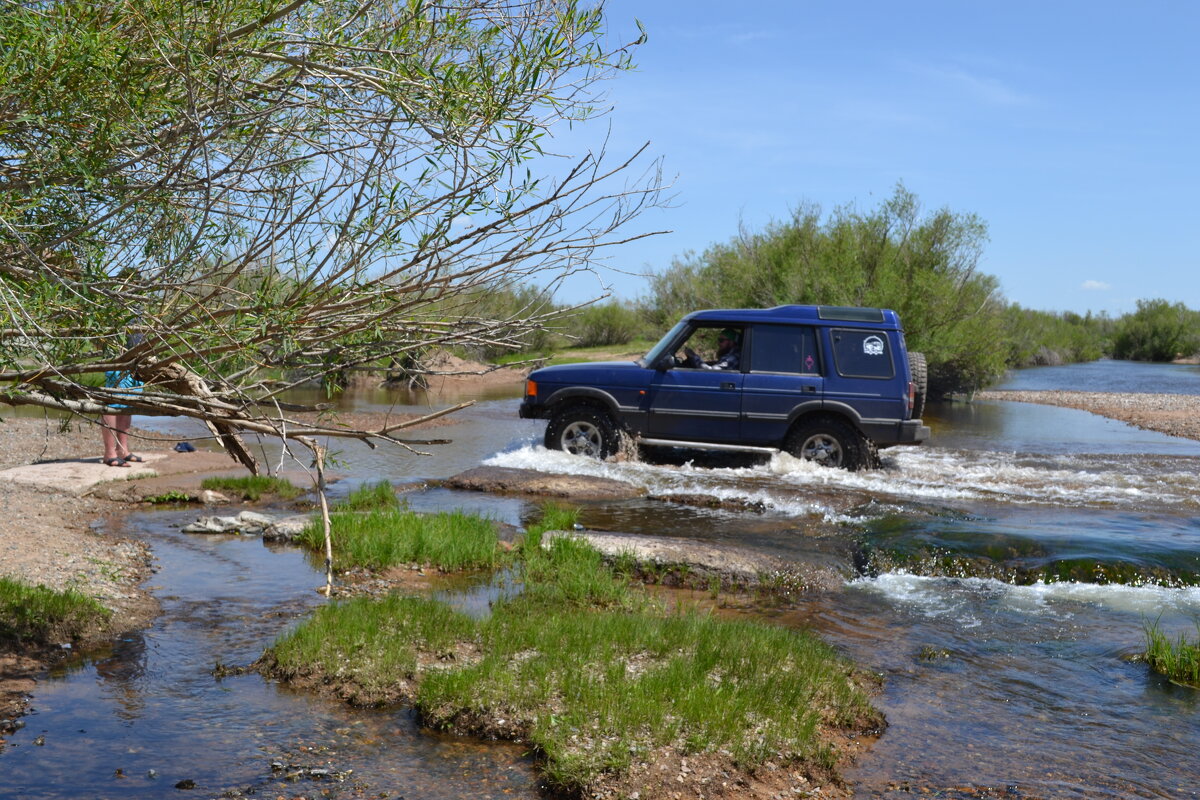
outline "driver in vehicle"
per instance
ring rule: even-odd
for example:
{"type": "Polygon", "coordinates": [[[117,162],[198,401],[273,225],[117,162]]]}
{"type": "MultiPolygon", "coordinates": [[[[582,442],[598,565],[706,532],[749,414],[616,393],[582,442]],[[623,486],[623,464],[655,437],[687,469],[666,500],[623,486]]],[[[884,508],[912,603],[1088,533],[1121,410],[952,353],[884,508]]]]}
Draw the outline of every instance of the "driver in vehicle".
{"type": "Polygon", "coordinates": [[[679,365],[684,367],[719,370],[737,370],[740,366],[740,334],[733,329],[727,328],[719,332],[717,340],[716,358],[711,361],[703,361],[696,352],[690,348],[684,347],[685,358],[679,359],[679,365]]]}

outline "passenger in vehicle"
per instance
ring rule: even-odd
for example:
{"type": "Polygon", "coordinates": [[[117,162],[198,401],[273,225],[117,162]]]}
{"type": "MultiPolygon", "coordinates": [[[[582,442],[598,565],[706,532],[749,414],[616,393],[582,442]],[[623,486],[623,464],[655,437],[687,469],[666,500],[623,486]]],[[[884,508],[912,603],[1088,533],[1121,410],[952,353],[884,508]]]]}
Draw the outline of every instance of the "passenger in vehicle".
{"type": "Polygon", "coordinates": [[[736,370],[740,368],[740,332],[727,328],[718,333],[716,357],[713,361],[703,361],[696,352],[690,348],[684,348],[685,358],[680,360],[680,366],[695,368],[718,370],[736,370]]]}

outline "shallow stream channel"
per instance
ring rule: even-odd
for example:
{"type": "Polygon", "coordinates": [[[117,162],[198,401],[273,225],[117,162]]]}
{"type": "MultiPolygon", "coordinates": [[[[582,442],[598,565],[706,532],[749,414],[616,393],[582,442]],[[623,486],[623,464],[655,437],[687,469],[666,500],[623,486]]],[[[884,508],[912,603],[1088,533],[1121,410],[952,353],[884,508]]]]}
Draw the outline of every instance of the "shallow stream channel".
{"type": "MultiPolygon", "coordinates": [[[[657,497],[702,495],[724,500],[743,510],[709,509],[654,499],[584,504],[580,520],[588,528],[720,542],[796,560],[822,560],[845,576],[840,587],[778,604],[717,611],[813,630],[883,682],[876,703],[889,719],[886,731],[845,774],[856,797],[1200,798],[1200,691],[1171,684],[1138,661],[1148,625],[1195,640],[1200,617],[1200,443],[1151,433],[1082,412],[1016,403],[991,402],[934,407],[926,416],[935,434],[930,446],[885,451],[883,470],[853,474],[817,468],[782,455],[753,464],[596,463],[541,448],[542,423],[518,420],[515,398],[482,398],[436,434],[455,439],[428,457],[345,447],[338,493],[383,477],[397,484],[447,477],[481,464],[564,473],[594,474],[642,486],[657,497]],[[837,495],[860,497],[852,504],[827,502],[837,495]]],[[[178,527],[200,513],[195,508],[132,513],[119,532],[148,542],[159,566],[149,584],[163,608],[155,624],[96,653],[82,654],[37,686],[25,724],[0,755],[0,798],[322,797],[453,798],[539,797],[534,766],[518,746],[440,736],[420,729],[407,709],[358,709],[275,685],[254,673],[214,675],[214,667],[248,665],[282,632],[322,601],[319,565],[297,549],[244,537],[183,535],[178,527]]],[[[1134,391],[1138,387],[1200,395],[1200,368],[1101,363],[1023,371],[999,388],[1134,391]]],[[[536,514],[536,501],[428,488],[406,495],[415,511],[462,507],[520,527],[536,514]]],[[[464,587],[447,595],[460,608],[486,613],[486,588],[464,587]]],[[[358,410],[385,411],[396,398],[378,391],[346,399],[358,410]]]]}

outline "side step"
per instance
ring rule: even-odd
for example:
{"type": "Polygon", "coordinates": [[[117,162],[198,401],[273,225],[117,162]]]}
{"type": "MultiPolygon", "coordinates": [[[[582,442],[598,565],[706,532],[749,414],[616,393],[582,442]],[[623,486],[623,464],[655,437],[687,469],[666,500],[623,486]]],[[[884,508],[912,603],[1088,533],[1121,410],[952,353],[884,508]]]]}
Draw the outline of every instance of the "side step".
{"type": "Polygon", "coordinates": [[[637,438],[637,444],[660,447],[672,447],[688,449],[758,453],[771,455],[780,452],[778,448],[711,443],[642,438],[637,438]]]}

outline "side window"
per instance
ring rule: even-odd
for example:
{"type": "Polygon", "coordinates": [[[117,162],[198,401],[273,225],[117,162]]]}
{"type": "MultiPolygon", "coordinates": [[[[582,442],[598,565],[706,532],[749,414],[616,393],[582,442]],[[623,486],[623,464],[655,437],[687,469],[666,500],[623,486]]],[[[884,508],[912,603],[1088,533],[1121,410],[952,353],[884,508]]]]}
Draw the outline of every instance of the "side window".
{"type": "Polygon", "coordinates": [[[753,326],[750,364],[753,372],[762,372],[804,374],[820,374],[820,360],[817,351],[815,328],[790,325],[763,325],[753,326]]]}
{"type": "Polygon", "coordinates": [[[831,331],[835,361],[838,372],[841,376],[865,378],[890,379],[895,375],[887,331],[840,329],[835,329],[831,331]]]}

